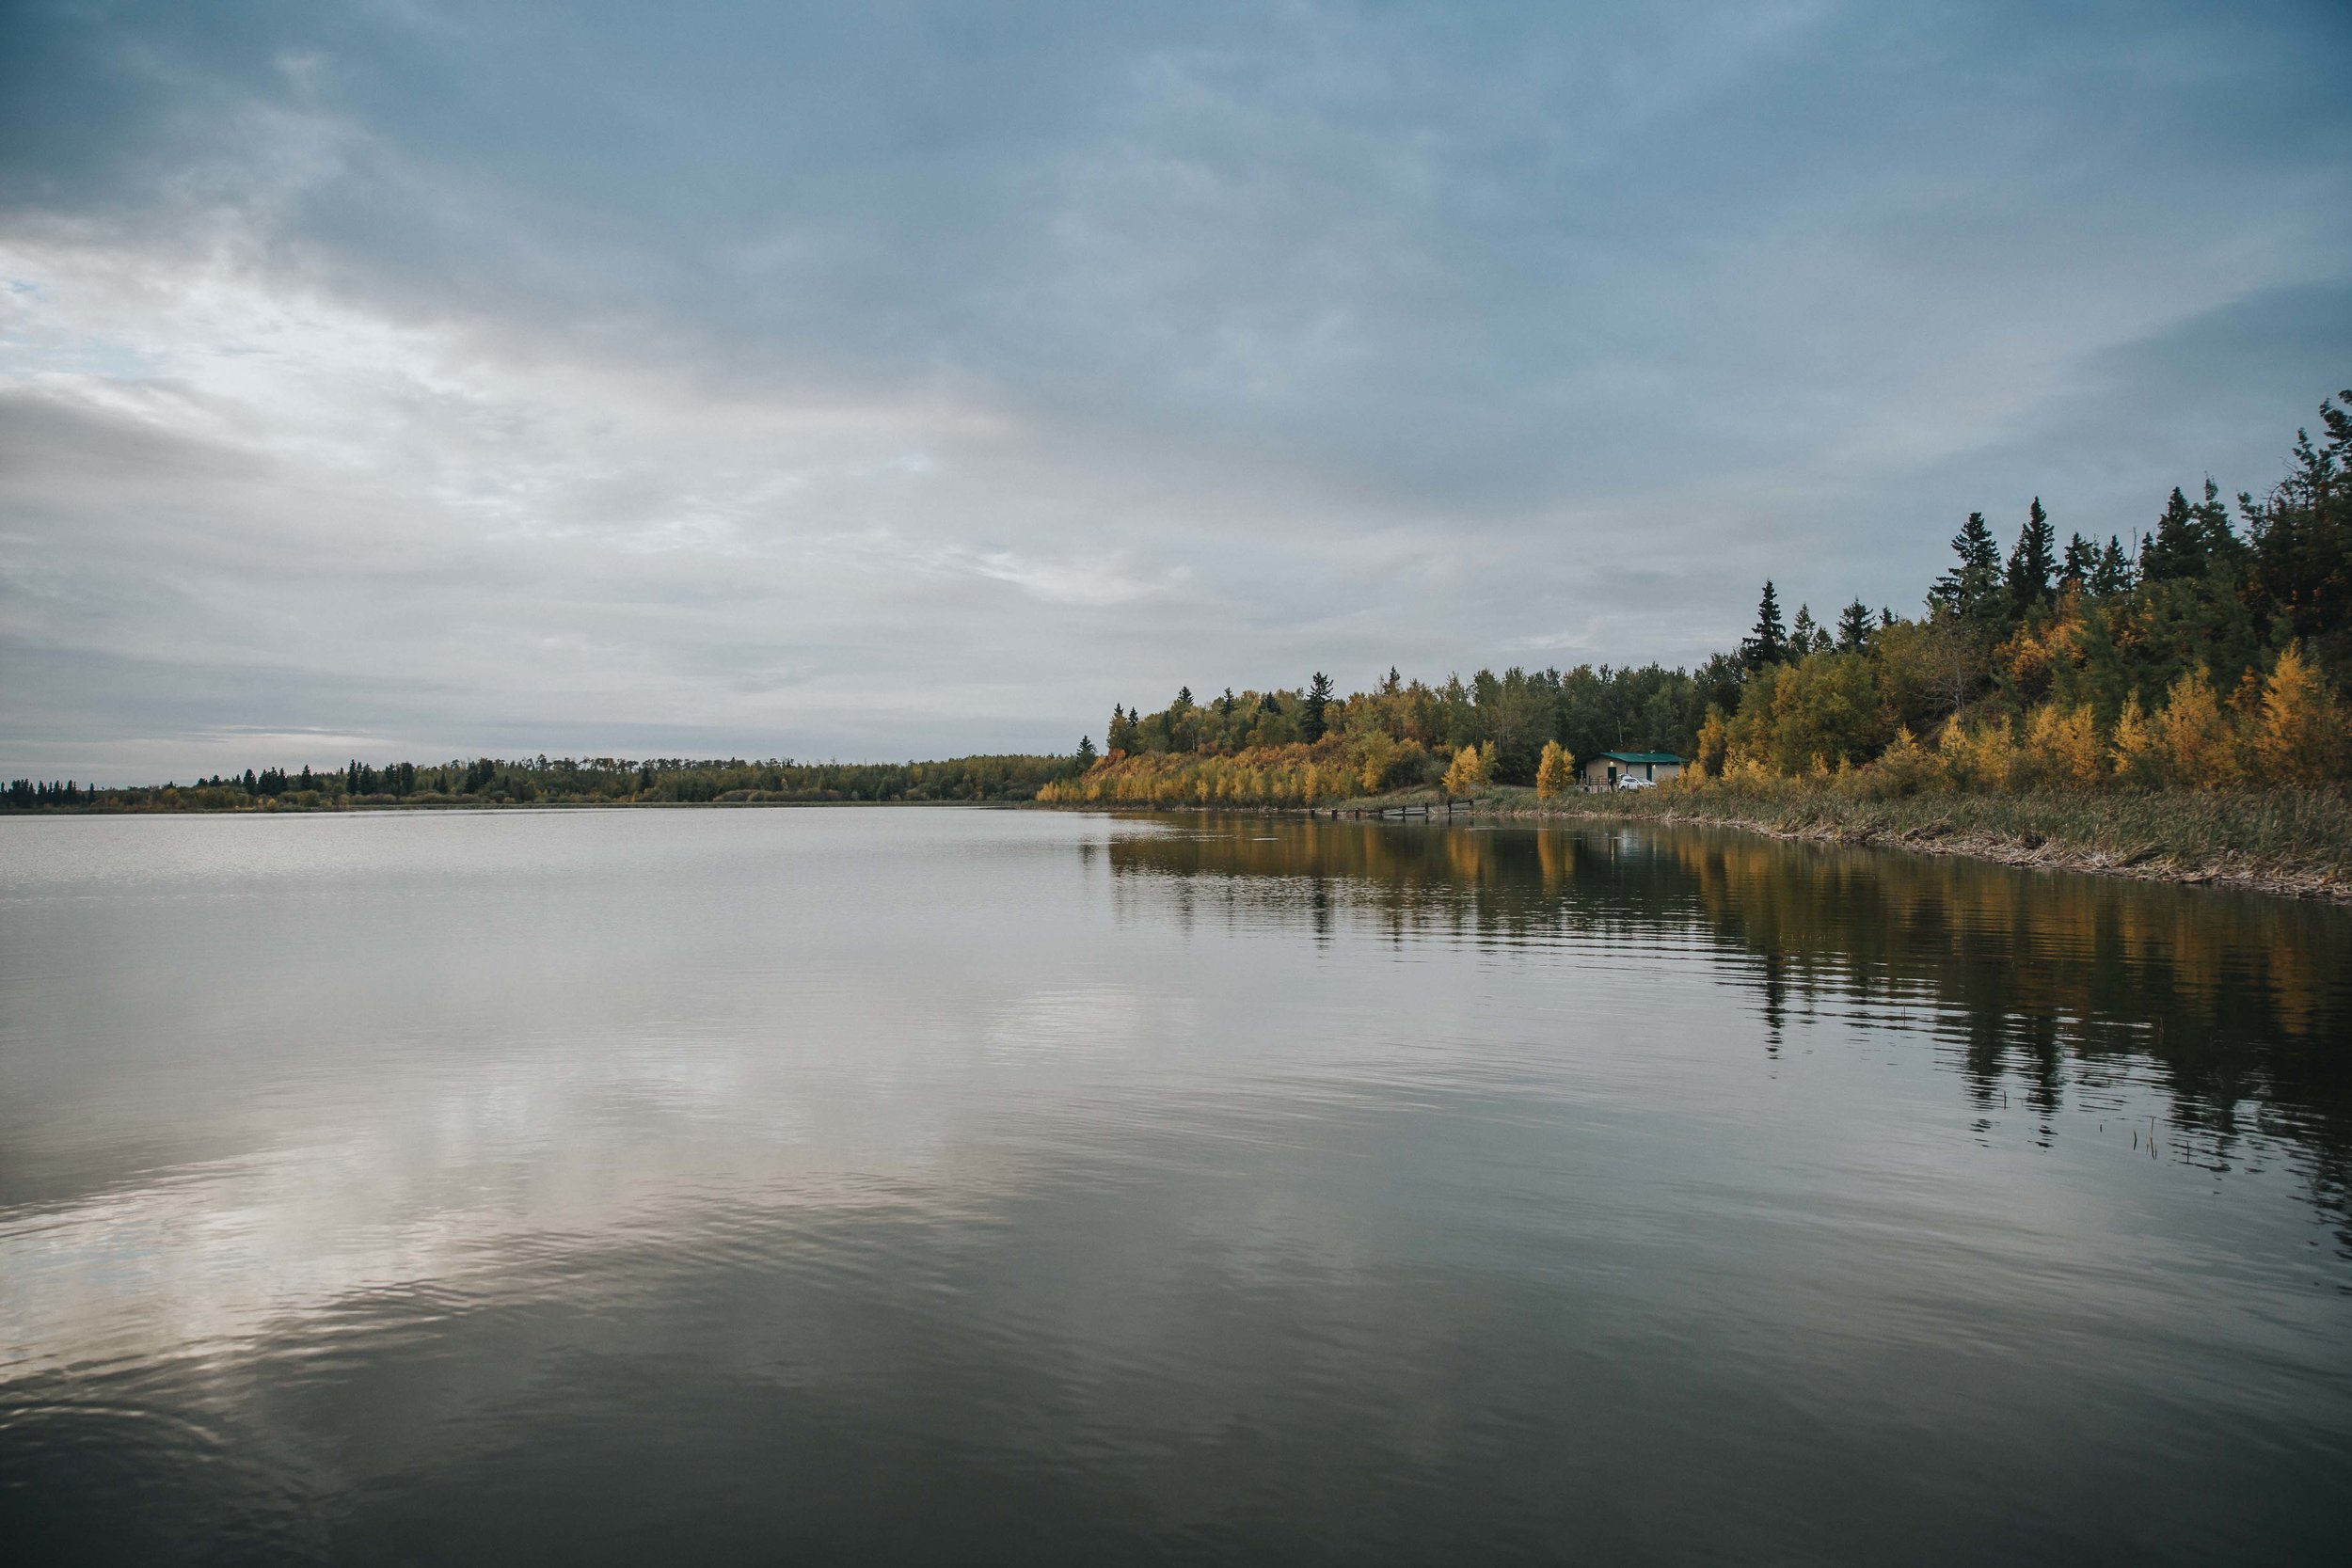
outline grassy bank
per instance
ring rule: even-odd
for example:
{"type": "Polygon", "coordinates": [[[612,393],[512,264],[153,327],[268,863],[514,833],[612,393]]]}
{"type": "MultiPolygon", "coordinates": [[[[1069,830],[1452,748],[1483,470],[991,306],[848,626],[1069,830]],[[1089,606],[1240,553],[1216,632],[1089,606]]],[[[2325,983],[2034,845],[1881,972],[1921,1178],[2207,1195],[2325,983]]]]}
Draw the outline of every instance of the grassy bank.
{"type": "Polygon", "coordinates": [[[1568,795],[1539,800],[1534,790],[1499,786],[1483,792],[1471,805],[1476,816],[1506,818],[1647,820],[1735,826],[1786,838],[1871,844],[2003,862],[2120,874],[2151,879],[2229,884],[2299,895],[2352,900],[2352,797],[2328,787],[2277,786],[2261,790],[2136,792],[2056,791],[2007,794],[1946,791],[1872,800],[1801,780],[1735,786],[1712,783],[1634,792],[1568,795]]]}

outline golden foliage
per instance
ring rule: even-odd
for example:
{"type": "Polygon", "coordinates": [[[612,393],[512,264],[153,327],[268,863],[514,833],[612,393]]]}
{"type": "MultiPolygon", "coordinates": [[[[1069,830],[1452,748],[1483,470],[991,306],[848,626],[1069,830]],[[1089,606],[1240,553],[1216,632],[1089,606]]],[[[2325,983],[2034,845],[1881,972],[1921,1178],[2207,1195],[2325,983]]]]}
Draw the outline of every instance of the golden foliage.
{"type": "Polygon", "coordinates": [[[2099,735],[2092,711],[2087,705],[2064,707],[2053,703],[2035,707],[2029,718],[2021,763],[2038,783],[2059,788],[2086,788],[2103,782],[2109,773],[2107,748],[2099,735]]]}
{"type": "Polygon", "coordinates": [[[1478,748],[1466,746],[1460,750],[1444,774],[1440,788],[1450,797],[1463,797],[1473,793],[1486,782],[1487,774],[1484,757],[1478,748]]]}
{"type": "Polygon", "coordinates": [[[2149,788],[2161,787],[2166,779],[2167,766],[2163,738],[2156,725],[2148,719],[2136,693],[2129,701],[2118,720],[2112,738],[2116,777],[2123,783],[2149,788]]]}
{"type": "Polygon", "coordinates": [[[1538,799],[1549,799],[1566,793],[1574,782],[1574,760],[1555,739],[1546,743],[1540,754],[1535,783],[1538,799]]]}
{"type": "Polygon", "coordinates": [[[2193,670],[2175,683],[2157,720],[2168,783],[2190,788],[2219,788],[2237,782],[2241,772],[2239,742],[2203,669],[2193,670]]]}
{"type": "Polygon", "coordinates": [[[1038,791],[1039,800],[1061,804],[1173,806],[1311,806],[1326,804],[1384,788],[1424,784],[1433,768],[1425,751],[1413,740],[1397,741],[1375,730],[1348,736],[1331,735],[1312,744],[1294,742],[1232,752],[1111,752],[1086,773],[1047,784],[1038,791]]]}
{"type": "Polygon", "coordinates": [[[2267,778],[2313,784],[2344,776],[2352,763],[2345,753],[2352,746],[2342,706],[2304,658],[2298,645],[2291,644],[2279,657],[2261,693],[2252,749],[2267,778]]]}
{"type": "Polygon", "coordinates": [[[1697,770],[1707,776],[1720,776],[1724,772],[1728,748],[1728,730],[1725,717],[1720,708],[1710,705],[1698,731],[1695,762],[1697,770]]]}

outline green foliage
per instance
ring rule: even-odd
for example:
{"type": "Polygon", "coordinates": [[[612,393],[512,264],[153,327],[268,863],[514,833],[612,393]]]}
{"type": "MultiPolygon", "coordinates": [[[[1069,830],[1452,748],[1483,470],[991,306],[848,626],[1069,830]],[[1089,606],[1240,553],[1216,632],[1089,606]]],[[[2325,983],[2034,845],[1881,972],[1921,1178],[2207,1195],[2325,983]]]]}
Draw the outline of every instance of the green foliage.
{"type": "Polygon", "coordinates": [[[2002,583],[2000,559],[1997,546],[1981,513],[1971,513],[1960,532],[1949,542],[1959,562],[1933,584],[1929,593],[1930,611],[1973,622],[1984,619],[1999,601],[2002,583]]]}
{"type": "Polygon", "coordinates": [[[24,810],[63,806],[121,810],[340,809],[401,805],[718,803],[871,801],[1017,801],[1033,800],[1043,785],[1084,770],[1079,758],[1008,755],[887,764],[803,763],[783,758],[767,761],[612,758],[462,759],[437,765],[401,763],[379,767],[353,761],[332,771],[264,769],[217,776],[183,789],[176,785],[103,789],[19,780],[0,795],[0,807],[24,810]]]}
{"type": "Polygon", "coordinates": [[[1763,586],[1756,625],[1740,649],[1740,661],[1749,672],[1754,673],[1778,663],[1789,656],[1789,651],[1775,587],[1768,578],[1763,586]]]}

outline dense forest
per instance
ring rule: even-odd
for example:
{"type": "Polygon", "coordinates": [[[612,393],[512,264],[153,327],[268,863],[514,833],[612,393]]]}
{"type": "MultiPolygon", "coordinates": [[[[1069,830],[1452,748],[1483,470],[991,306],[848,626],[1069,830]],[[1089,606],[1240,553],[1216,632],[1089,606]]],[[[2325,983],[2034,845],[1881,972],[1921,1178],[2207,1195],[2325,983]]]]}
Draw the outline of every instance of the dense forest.
{"type": "Polygon", "coordinates": [[[788,803],[967,801],[1019,801],[1034,799],[1041,786],[1075,770],[1069,757],[1005,755],[923,762],[873,764],[725,760],[574,758],[502,760],[485,757],[423,766],[405,762],[379,768],[353,760],[338,770],[264,768],[150,787],[104,788],[14,780],[0,797],[8,810],[72,807],[135,810],[331,809],[343,807],[453,804],[788,803]]]}
{"type": "Polygon", "coordinates": [[[2343,695],[2352,673],[2352,389],[2321,404],[2321,438],[2298,431],[2284,477],[2266,493],[2225,502],[2210,479],[2196,500],[2176,487],[2136,544],[2058,534],[2037,499],[2006,551],[1982,514],[1971,514],[1951,542],[1953,560],[1909,618],[1856,600],[1820,619],[1802,604],[1790,618],[1768,580],[1747,638],[1692,672],[1650,667],[1484,671],[1437,686],[1390,673],[1374,690],[1339,697],[1320,673],[1304,689],[1232,692],[1200,702],[1187,688],[1157,713],[1114,706],[1102,755],[1082,742],[1083,774],[1044,787],[1046,800],[1310,804],[1422,784],[1468,795],[1491,783],[1567,789],[1576,759],[1609,750],[1667,751],[1694,760],[1691,783],[1816,777],[1896,794],[1922,788],[2212,787],[2269,782],[2342,783],[2352,770],[2343,695]]]}

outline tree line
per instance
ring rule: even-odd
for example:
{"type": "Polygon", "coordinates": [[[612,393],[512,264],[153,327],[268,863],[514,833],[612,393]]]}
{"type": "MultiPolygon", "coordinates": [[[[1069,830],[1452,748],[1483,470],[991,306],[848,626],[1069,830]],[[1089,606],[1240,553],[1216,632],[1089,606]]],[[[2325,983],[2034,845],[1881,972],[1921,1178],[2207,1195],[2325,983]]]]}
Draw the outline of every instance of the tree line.
{"type": "Polygon", "coordinates": [[[1072,756],[1008,755],[899,763],[590,758],[504,759],[259,769],[144,789],[15,780],[0,795],[0,808],[235,809],[418,803],[979,800],[1300,805],[1418,786],[1468,795],[1499,784],[1554,793],[1572,786],[1577,761],[1608,751],[1668,752],[1692,760],[1691,783],[1811,779],[1900,794],[1922,788],[2205,787],[2274,782],[2338,784],[2352,774],[2344,690],[2352,683],[2352,389],[2320,404],[2320,436],[2298,431],[2282,478],[2262,496],[2174,488],[2142,537],[2065,540],[2037,498],[2007,550],[1982,513],[1971,513],[1951,541],[1952,563],[1928,586],[1915,616],[1853,600],[1822,620],[1803,604],[1790,618],[1769,579],[1746,637],[1691,670],[1658,665],[1489,670],[1435,684],[1390,672],[1370,689],[1342,696],[1322,671],[1299,688],[1232,689],[1200,699],[1187,685],[1157,712],[1115,703],[1100,751],[1089,735],[1072,756]]]}
{"type": "Polygon", "coordinates": [[[1576,759],[1615,750],[1665,751],[1692,759],[1691,783],[1837,778],[1857,788],[2211,787],[2270,783],[2333,784],[2352,775],[2344,690],[2352,683],[2352,389],[2320,404],[2321,436],[2298,431],[2282,478],[2265,494],[2224,499],[2209,478],[2197,500],[2176,486],[2140,538],[2058,536],[2038,497],[2006,551],[1982,513],[1972,513],[1952,539],[1953,563],[1930,584],[1914,617],[1854,599],[1823,620],[1801,604],[1792,619],[1768,579],[1748,636],[1693,669],[1581,667],[1406,682],[1393,670],[1373,690],[1339,697],[1320,672],[1303,689],[1232,691],[1200,703],[1187,688],[1154,714],[1115,704],[1103,752],[1082,740],[1077,776],[1047,784],[1041,798],[1062,801],[1306,804],[1423,784],[1464,795],[1494,784],[1534,786],[1543,795],[1571,787],[1576,759]]]}
{"type": "Polygon", "coordinates": [[[162,785],[112,788],[14,780],[0,796],[8,810],[68,807],[138,810],[336,809],[373,806],[447,804],[825,803],[830,802],[1022,801],[1034,799],[1041,786],[1074,770],[1076,764],[1067,756],[995,755],[906,763],[802,762],[791,760],[540,757],[517,759],[478,758],[423,765],[405,762],[377,766],[352,759],[340,768],[290,770],[273,767],[162,785]]]}

